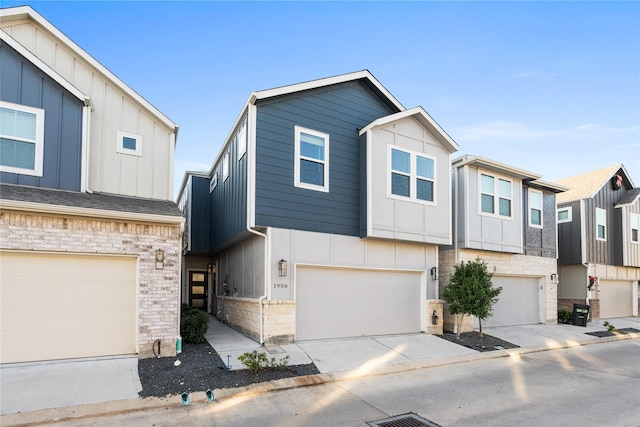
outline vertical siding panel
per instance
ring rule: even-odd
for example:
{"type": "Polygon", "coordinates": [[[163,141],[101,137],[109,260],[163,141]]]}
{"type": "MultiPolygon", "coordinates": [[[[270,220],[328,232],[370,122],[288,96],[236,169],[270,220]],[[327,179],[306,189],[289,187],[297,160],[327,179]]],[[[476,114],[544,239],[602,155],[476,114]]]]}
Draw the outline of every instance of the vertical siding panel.
{"type": "Polygon", "coordinates": [[[138,166],[136,173],[137,194],[144,195],[143,197],[159,198],[154,191],[156,187],[163,188],[160,182],[155,183],[159,178],[155,176],[155,171],[153,165],[164,165],[168,163],[158,163],[165,159],[158,158],[157,145],[163,144],[158,140],[158,144],[154,144],[154,138],[163,136],[161,135],[156,135],[155,124],[136,109],[135,114],[138,122],[134,133],[142,136],[142,143],[143,159],[138,158],[138,166]]]}
{"type": "Polygon", "coordinates": [[[56,45],[55,50],[55,66],[52,68],[56,69],[57,73],[70,82],[73,81],[73,57],[60,45],[56,45]]]}
{"type": "Polygon", "coordinates": [[[120,121],[122,105],[121,98],[121,94],[117,92],[109,85],[105,85],[105,110],[110,114],[105,114],[103,120],[102,146],[101,148],[104,169],[102,175],[103,183],[100,190],[109,193],[117,194],[122,190],[120,185],[122,174],[121,155],[116,152],[117,136],[117,132],[120,128],[120,121]]]}
{"type": "Polygon", "coordinates": [[[34,44],[27,48],[35,54],[39,58],[49,66],[54,69],[55,61],[55,55],[56,45],[54,41],[45,33],[41,31],[34,27],[32,27],[32,31],[34,35],[34,44]]]}
{"type": "Polygon", "coordinates": [[[91,93],[92,101],[95,107],[91,115],[90,131],[89,162],[89,189],[98,191],[103,185],[102,178],[105,166],[102,154],[104,147],[101,142],[104,138],[104,115],[106,100],[105,88],[107,84],[95,74],[92,77],[92,86],[91,93]]]}
{"type": "Polygon", "coordinates": [[[66,124],[61,128],[61,148],[60,171],[60,188],[71,190],[79,191],[81,187],[82,142],[82,110],[76,105],[74,101],[67,96],[62,96],[62,122],[66,124]]]}

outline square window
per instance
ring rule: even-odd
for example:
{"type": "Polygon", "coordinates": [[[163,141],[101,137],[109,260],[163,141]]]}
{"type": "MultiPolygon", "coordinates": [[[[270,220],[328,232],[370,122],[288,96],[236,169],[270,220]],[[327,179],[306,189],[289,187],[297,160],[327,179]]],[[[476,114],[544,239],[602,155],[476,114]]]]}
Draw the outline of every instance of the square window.
{"type": "Polygon", "coordinates": [[[44,126],[44,110],[36,108],[5,102],[0,102],[0,171],[35,176],[42,176],[43,170],[44,126]]]}
{"type": "Polygon", "coordinates": [[[503,178],[499,178],[485,173],[480,173],[480,212],[486,214],[495,215],[503,217],[512,217],[512,181],[503,178]]]}
{"type": "Polygon", "coordinates": [[[297,187],[325,192],[329,192],[329,135],[318,131],[304,128],[299,126],[294,126],[295,140],[295,150],[294,185],[297,187]]]}
{"type": "Polygon", "coordinates": [[[435,202],[435,159],[407,150],[389,146],[390,168],[390,177],[391,179],[389,191],[391,196],[399,196],[421,201],[431,202],[435,202]]]}
{"type": "Polygon", "coordinates": [[[118,131],[117,134],[117,145],[116,150],[118,153],[138,156],[142,156],[142,136],[118,131]]]}

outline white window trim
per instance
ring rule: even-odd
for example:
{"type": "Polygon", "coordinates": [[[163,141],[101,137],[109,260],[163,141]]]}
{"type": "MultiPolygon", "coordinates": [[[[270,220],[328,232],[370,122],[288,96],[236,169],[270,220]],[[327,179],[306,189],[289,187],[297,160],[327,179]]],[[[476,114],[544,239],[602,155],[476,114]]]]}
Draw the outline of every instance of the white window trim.
{"type": "MultiPolygon", "coordinates": [[[[544,194],[542,191],[528,188],[528,223],[530,227],[543,229],[544,221],[544,194]],[[532,224],[532,209],[535,209],[531,205],[531,194],[540,194],[540,200],[541,204],[540,209],[540,218],[541,224],[532,224]]],[[[512,210],[513,208],[513,201],[512,203],[512,210]]]]}
{"type": "Polygon", "coordinates": [[[316,191],[329,192],[329,147],[330,139],[329,134],[295,125],[294,127],[295,137],[295,143],[294,186],[297,187],[316,191]],[[324,160],[322,161],[311,158],[306,158],[300,155],[301,132],[324,139],[324,160]],[[322,164],[324,168],[324,180],[322,186],[312,184],[303,182],[300,181],[300,160],[307,160],[322,164]]]}
{"type": "Polygon", "coordinates": [[[601,241],[606,241],[607,237],[607,226],[606,213],[607,213],[605,209],[595,207],[595,223],[596,227],[595,232],[596,240],[601,241]],[[604,226],[604,238],[600,238],[598,235],[598,228],[600,225],[604,226]],[[598,212],[600,211],[604,213],[604,224],[602,224],[598,222],[598,212]]]}
{"type": "Polygon", "coordinates": [[[513,179],[491,172],[479,169],[478,172],[477,184],[478,192],[478,211],[480,215],[493,217],[503,219],[514,219],[514,213],[517,208],[521,209],[521,207],[516,207],[514,201],[514,190],[515,184],[513,179]],[[494,196],[494,213],[482,212],[482,194],[489,194],[482,192],[482,175],[486,175],[494,178],[494,193],[490,195],[494,196]],[[508,199],[511,203],[511,211],[509,216],[501,215],[499,213],[499,201],[501,198],[505,199],[505,197],[500,197],[499,186],[500,179],[511,183],[511,193],[508,199]]]}
{"type": "Polygon", "coordinates": [[[410,200],[421,204],[437,206],[437,159],[434,157],[421,152],[414,151],[388,143],[387,150],[387,197],[399,200],[410,200]],[[392,193],[392,173],[401,174],[410,177],[410,193],[409,197],[395,194],[392,193]],[[410,155],[410,174],[404,172],[392,170],[392,151],[393,149],[406,153],[410,155]],[[434,178],[432,179],[417,176],[417,158],[418,156],[430,159],[434,164],[434,178]],[[433,201],[426,200],[417,198],[417,180],[420,179],[433,182],[433,201]]]}
{"type": "Polygon", "coordinates": [[[118,153],[137,156],[142,156],[142,136],[140,135],[119,131],[117,133],[117,141],[116,150],[118,153]],[[136,148],[137,149],[133,150],[123,147],[123,138],[125,137],[131,138],[136,140],[136,148]]]}
{"type": "Polygon", "coordinates": [[[218,174],[216,170],[213,175],[210,181],[210,195],[217,186],[218,182],[218,174]]]}
{"type": "Polygon", "coordinates": [[[241,160],[245,154],[247,149],[247,118],[245,117],[240,126],[238,130],[236,135],[237,149],[237,160],[241,160]]]}
{"type": "Polygon", "coordinates": [[[636,244],[640,244],[640,214],[636,213],[630,213],[630,217],[629,221],[630,227],[629,226],[630,231],[629,234],[630,234],[629,238],[631,243],[636,244]],[[638,240],[633,240],[633,229],[631,218],[635,216],[637,218],[638,228],[635,229],[638,231],[638,240]]]}
{"type": "Polygon", "coordinates": [[[228,179],[229,175],[229,153],[228,151],[224,153],[222,169],[223,167],[223,182],[224,182],[228,179]]]}
{"type": "Polygon", "coordinates": [[[6,166],[0,165],[0,172],[6,172],[41,177],[43,176],[43,164],[44,142],[44,128],[45,110],[38,108],[2,101],[0,101],[0,107],[30,113],[36,115],[36,136],[35,140],[26,139],[2,134],[4,138],[16,141],[27,142],[35,144],[34,165],[34,169],[28,169],[10,166],[6,166]]]}
{"type": "Polygon", "coordinates": [[[572,206],[567,206],[569,207],[558,208],[556,212],[556,220],[558,224],[572,222],[572,206]],[[567,211],[568,213],[568,218],[564,220],[559,220],[558,218],[558,214],[562,211],[567,211]]]}

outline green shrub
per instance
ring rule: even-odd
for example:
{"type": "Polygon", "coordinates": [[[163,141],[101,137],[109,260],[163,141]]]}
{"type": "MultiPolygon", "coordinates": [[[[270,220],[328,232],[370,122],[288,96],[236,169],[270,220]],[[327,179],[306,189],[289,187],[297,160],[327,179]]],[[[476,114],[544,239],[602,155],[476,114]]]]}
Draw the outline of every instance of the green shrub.
{"type": "Polygon", "coordinates": [[[182,309],[180,325],[180,333],[184,343],[198,344],[206,342],[205,334],[208,329],[208,314],[200,310],[193,308],[186,304],[182,304],[182,309]]]}
{"type": "Polygon", "coordinates": [[[273,357],[269,360],[265,353],[259,353],[256,349],[251,352],[242,353],[238,358],[248,369],[255,373],[266,370],[273,369],[280,369],[286,367],[289,361],[289,355],[283,357],[280,361],[276,361],[275,357],[273,357]]]}
{"type": "Polygon", "coordinates": [[[573,316],[571,311],[563,309],[558,309],[558,323],[565,324],[572,324],[573,322],[573,316]]]}

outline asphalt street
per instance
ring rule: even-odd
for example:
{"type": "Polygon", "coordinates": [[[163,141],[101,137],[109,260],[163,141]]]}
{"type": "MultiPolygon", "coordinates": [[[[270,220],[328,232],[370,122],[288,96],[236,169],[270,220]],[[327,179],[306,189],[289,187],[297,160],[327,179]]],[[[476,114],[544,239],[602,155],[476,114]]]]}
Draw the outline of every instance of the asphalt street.
{"type": "Polygon", "coordinates": [[[514,353],[504,357],[405,371],[393,374],[347,379],[311,386],[258,394],[240,395],[212,402],[131,412],[97,418],[90,418],[51,424],[58,426],[111,426],[116,425],[161,426],[187,425],[194,426],[276,426],[281,427],[308,426],[366,426],[370,422],[405,413],[414,413],[442,426],[611,426],[640,426],[640,339],[630,339],[522,354],[514,353]]]}

